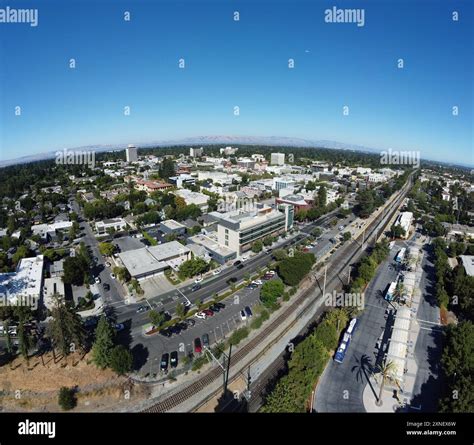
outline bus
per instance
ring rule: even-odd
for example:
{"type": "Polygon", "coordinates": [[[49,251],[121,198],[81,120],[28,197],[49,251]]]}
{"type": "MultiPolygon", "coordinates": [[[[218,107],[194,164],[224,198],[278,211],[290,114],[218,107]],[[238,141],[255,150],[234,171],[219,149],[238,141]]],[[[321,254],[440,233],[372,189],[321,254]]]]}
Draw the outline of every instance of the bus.
{"type": "Polygon", "coordinates": [[[385,296],[385,300],[390,301],[392,301],[394,298],[394,294],[396,289],[397,283],[397,281],[392,281],[394,282],[391,282],[389,287],[388,288],[385,296]]]}
{"type": "Polygon", "coordinates": [[[397,263],[401,263],[403,262],[406,250],[406,248],[402,248],[398,253],[395,259],[395,260],[397,263]]]}
{"type": "Polygon", "coordinates": [[[334,357],[334,361],[338,363],[342,363],[345,357],[345,355],[349,346],[357,325],[357,319],[353,318],[349,324],[349,325],[345,332],[337,350],[334,357]]]}

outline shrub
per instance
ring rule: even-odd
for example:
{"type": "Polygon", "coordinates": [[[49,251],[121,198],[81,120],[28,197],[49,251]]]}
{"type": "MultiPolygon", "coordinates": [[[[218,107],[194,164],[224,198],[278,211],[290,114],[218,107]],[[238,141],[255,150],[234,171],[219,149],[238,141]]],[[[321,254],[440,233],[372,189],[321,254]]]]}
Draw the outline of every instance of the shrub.
{"type": "Polygon", "coordinates": [[[66,411],[66,410],[70,410],[72,409],[76,406],[77,402],[75,395],[75,391],[73,388],[61,387],[58,394],[58,402],[61,408],[66,411]]]}

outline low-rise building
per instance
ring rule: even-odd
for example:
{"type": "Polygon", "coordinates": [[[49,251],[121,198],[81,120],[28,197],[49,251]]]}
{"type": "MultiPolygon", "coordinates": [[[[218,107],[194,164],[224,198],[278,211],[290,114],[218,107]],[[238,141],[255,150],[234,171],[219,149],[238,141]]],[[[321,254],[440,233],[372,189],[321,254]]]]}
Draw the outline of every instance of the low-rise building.
{"type": "Polygon", "coordinates": [[[104,234],[108,233],[108,229],[109,230],[119,231],[125,229],[127,225],[126,221],[122,218],[114,218],[112,219],[104,219],[106,220],[96,222],[95,227],[98,234],[104,234]]]}
{"type": "Polygon", "coordinates": [[[219,244],[217,240],[203,234],[199,234],[192,237],[188,238],[188,248],[193,244],[199,245],[203,247],[208,251],[211,258],[220,264],[223,264],[236,258],[237,253],[229,248],[219,244]]]}
{"type": "Polygon", "coordinates": [[[394,224],[396,226],[400,226],[404,229],[405,233],[405,237],[403,238],[408,238],[409,232],[410,227],[413,220],[413,213],[411,212],[401,212],[397,218],[394,224]]]}
{"type": "Polygon", "coordinates": [[[202,193],[196,192],[186,189],[175,190],[174,194],[183,198],[187,206],[188,205],[193,204],[200,208],[203,213],[206,213],[208,209],[208,202],[209,196],[202,193]]]}
{"type": "Polygon", "coordinates": [[[186,227],[182,224],[172,219],[168,219],[170,220],[162,221],[160,224],[160,231],[164,234],[166,235],[171,234],[181,235],[186,233],[186,227]]]}
{"type": "Polygon", "coordinates": [[[474,276],[474,256],[472,255],[461,255],[460,258],[461,260],[466,273],[469,276],[474,276]]]}
{"type": "Polygon", "coordinates": [[[168,268],[178,269],[181,264],[191,258],[191,252],[189,248],[176,241],[173,241],[155,246],[141,248],[120,253],[118,255],[121,261],[132,277],[138,280],[142,280],[162,273],[168,268]]]}

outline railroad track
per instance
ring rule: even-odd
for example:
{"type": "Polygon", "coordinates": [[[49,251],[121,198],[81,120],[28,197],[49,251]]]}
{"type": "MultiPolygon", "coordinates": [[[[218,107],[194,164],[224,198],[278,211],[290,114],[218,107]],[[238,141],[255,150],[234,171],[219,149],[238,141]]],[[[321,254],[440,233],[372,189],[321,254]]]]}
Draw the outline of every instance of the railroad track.
{"type": "MultiPolygon", "coordinates": [[[[202,390],[207,386],[222,376],[222,368],[216,367],[209,371],[199,379],[163,400],[144,410],[141,412],[155,413],[167,412],[178,406],[202,390]]],[[[289,306],[250,341],[234,353],[232,357],[232,367],[234,367],[259,345],[267,337],[289,318],[289,317],[313,291],[313,288],[309,288],[289,305],[289,306]]],[[[351,249],[354,249],[342,266],[330,272],[327,278],[327,283],[331,283],[334,279],[338,278],[339,274],[352,260],[356,254],[360,251],[354,242],[344,246],[341,252],[351,249]]],[[[370,239],[384,218],[383,213],[370,224],[367,230],[368,234],[365,238],[365,242],[369,243],[370,239]]],[[[390,215],[386,220],[388,222],[398,209],[399,204],[404,197],[403,191],[397,199],[395,199],[396,203],[390,215]]],[[[275,341],[272,341],[253,361],[261,357],[275,341]]],[[[301,314],[308,310],[314,302],[314,300],[299,313],[301,314]]],[[[291,328],[297,320],[297,317],[293,322],[287,329],[291,328]]],[[[363,235],[359,235],[354,241],[356,241],[363,235]]],[[[405,193],[408,187],[408,184],[404,188],[405,193]]],[[[234,381],[235,377],[229,381],[234,381]]],[[[206,401],[210,398],[206,396],[206,401]]],[[[211,396],[215,395],[215,391],[211,396]]]]}

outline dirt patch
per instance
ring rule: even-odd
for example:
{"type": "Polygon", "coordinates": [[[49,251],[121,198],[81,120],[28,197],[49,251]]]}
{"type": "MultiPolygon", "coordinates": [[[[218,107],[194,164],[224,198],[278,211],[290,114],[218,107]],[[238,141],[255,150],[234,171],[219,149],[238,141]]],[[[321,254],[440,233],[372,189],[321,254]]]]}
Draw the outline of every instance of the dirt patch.
{"type": "Polygon", "coordinates": [[[76,395],[78,403],[74,411],[111,411],[131,407],[148,396],[148,391],[140,386],[131,384],[126,377],[118,377],[112,370],[101,370],[91,363],[89,354],[83,356],[77,352],[66,359],[54,358],[52,354],[43,355],[44,365],[41,358],[35,357],[30,359],[29,364],[22,358],[17,358],[10,363],[0,367],[0,410],[7,411],[29,411],[56,412],[61,410],[57,402],[57,396],[59,389],[63,386],[76,389],[76,395]]]}

